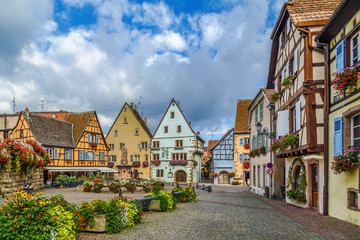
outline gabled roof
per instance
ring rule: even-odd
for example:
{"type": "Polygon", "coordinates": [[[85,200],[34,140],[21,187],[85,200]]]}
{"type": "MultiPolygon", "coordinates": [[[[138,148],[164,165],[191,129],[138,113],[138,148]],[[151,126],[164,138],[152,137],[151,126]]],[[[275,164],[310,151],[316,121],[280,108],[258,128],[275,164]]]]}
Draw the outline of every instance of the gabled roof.
{"type": "Polygon", "coordinates": [[[210,151],[214,151],[212,150],[217,147],[230,133],[235,129],[233,128],[229,130],[228,130],[222,138],[210,149],[210,151]]]}
{"type": "Polygon", "coordinates": [[[56,118],[61,120],[65,120],[66,118],[70,113],[66,111],[62,111],[62,110],[60,111],[54,111],[38,112],[32,112],[32,113],[45,116],[56,118]]]}
{"type": "Polygon", "coordinates": [[[72,124],[67,122],[62,121],[55,118],[43,116],[36,114],[30,112],[28,118],[25,114],[23,111],[22,113],[30,128],[37,141],[46,146],[54,146],[74,148],[74,144],[72,134],[72,124]]]}
{"type": "Polygon", "coordinates": [[[88,111],[90,112],[74,113],[70,113],[68,116],[65,120],[65,121],[73,124],[73,136],[75,145],[77,145],[77,144],[86,128],[92,117],[95,113],[95,111],[88,111]]]}
{"type": "Polygon", "coordinates": [[[250,127],[250,124],[251,112],[256,104],[261,100],[261,97],[259,96],[263,96],[266,99],[269,104],[271,103],[271,96],[275,91],[276,90],[272,89],[261,88],[254,99],[251,103],[248,109],[249,111],[249,113],[247,119],[247,129],[251,128],[250,127]]]}
{"type": "Polygon", "coordinates": [[[208,150],[209,150],[216,145],[219,141],[220,140],[209,140],[208,143],[208,150]]]}
{"type": "Polygon", "coordinates": [[[248,108],[253,100],[249,99],[245,100],[238,100],[237,105],[237,109],[235,122],[235,126],[234,131],[237,132],[248,132],[248,129],[246,128],[247,124],[248,108]]]}
{"type": "Polygon", "coordinates": [[[332,38],[338,34],[343,26],[350,20],[359,9],[360,7],[359,0],[343,0],[336,9],[331,16],[326,24],[322,29],[316,38],[316,40],[329,43],[331,39],[332,38]]]}
{"type": "Polygon", "coordinates": [[[167,109],[164,114],[159,124],[154,133],[154,137],[156,133],[164,118],[170,107],[173,102],[174,102],[180,111],[187,124],[196,137],[202,142],[205,143],[205,141],[199,136],[195,133],[188,121],[183,113],[183,112],[178,105],[174,98],[173,97],[169,104],[167,109]]]}

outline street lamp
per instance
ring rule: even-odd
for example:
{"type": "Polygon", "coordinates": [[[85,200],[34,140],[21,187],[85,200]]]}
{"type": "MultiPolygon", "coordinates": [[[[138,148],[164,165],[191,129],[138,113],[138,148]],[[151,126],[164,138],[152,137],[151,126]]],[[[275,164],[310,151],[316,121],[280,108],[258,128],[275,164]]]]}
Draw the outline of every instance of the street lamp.
{"type": "Polygon", "coordinates": [[[260,131],[262,130],[262,125],[259,121],[256,125],[257,131],[259,136],[260,135],[264,135],[270,138],[271,139],[276,138],[276,133],[275,133],[269,132],[271,133],[266,132],[262,131],[264,132],[260,131]]]}

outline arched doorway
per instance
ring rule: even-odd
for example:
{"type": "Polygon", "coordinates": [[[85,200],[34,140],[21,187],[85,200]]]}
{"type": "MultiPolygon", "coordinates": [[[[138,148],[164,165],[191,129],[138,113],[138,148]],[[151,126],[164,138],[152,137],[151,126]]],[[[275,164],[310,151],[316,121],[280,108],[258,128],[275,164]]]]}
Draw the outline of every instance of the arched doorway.
{"type": "Polygon", "coordinates": [[[230,184],[230,176],[228,172],[221,172],[219,175],[219,184],[230,184]]]}
{"type": "Polygon", "coordinates": [[[180,171],[177,171],[175,176],[176,182],[187,182],[186,179],[187,181],[186,177],[186,173],[182,170],[178,170],[180,171]]]}

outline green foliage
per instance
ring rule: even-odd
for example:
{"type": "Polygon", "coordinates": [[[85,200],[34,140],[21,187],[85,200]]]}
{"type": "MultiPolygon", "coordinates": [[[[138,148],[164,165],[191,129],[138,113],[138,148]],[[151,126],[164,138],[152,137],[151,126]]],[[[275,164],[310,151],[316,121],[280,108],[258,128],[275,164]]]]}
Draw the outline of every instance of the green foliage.
{"type": "Polygon", "coordinates": [[[299,145],[299,134],[297,133],[289,133],[282,137],[281,135],[277,140],[276,139],[273,143],[271,147],[271,151],[275,152],[279,149],[281,150],[285,150],[289,148],[292,149],[297,148],[299,145]]]}
{"type": "Polygon", "coordinates": [[[135,192],[136,188],[136,183],[131,182],[127,182],[126,184],[125,182],[125,186],[129,192],[130,191],[131,193],[135,192]]]}
{"type": "Polygon", "coordinates": [[[92,192],[99,193],[100,193],[102,188],[103,188],[104,185],[103,182],[99,181],[101,182],[94,182],[92,186],[92,192]]]}
{"type": "Polygon", "coordinates": [[[84,176],[82,176],[78,178],[78,183],[81,185],[83,185],[84,182],[88,180],[88,177],[84,176]]]}
{"type": "Polygon", "coordinates": [[[68,180],[70,182],[77,182],[77,180],[76,176],[70,176],[68,180]]]}
{"type": "Polygon", "coordinates": [[[109,185],[109,189],[114,193],[119,193],[121,188],[121,183],[117,182],[111,182],[109,185]]]}
{"type": "Polygon", "coordinates": [[[92,188],[92,183],[90,182],[85,182],[83,185],[83,191],[86,192],[90,192],[92,188]]]}
{"type": "Polygon", "coordinates": [[[282,97],[283,93],[284,92],[279,91],[277,92],[275,92],[275,93],[271,95],[271,102],[276,102],[277,101],[282,97]]]}
{"type": "Polygon", "coordinates": [[[294,81],[295,77],[296,76],[290,75],[288,76],[282,81],[281,86],[285,89],[289,88],[292,82],[294,81]]]}
{"type": "Polygon", "coordinates": [[[56,239],[62,240],[75,239],[76,239],[76,227],[75,223],[73,219],[73,213],[69,211],[65,211],[65,209],[61,206],[56,206],[52,208],[47,212],[51,215],[50,216],[55,220],[54,228],[56,233],[56,239]]]}
{"type": "Polygon", "coordinates": [[[163,191],[159,191],[158,195],[153,192],[150,192],[149,194],[145,196],[145,198],[148,197],[156,196],[155,200],[160,200],[160,207],[161,211],[165,212],[166,211],[173,211],[176,207],[176,200],[172,195],[171,193],[163,191]]]}
{"type": "Polygon", "coordinates": [[[292,163],[289,168],[288,173],[288,177],[286,187],[286,193],[288,198],[296,200],[298,202],[306,202],[306,198],[305,191],[307,186],[306,175],[306,170],[305,165],[301,159],[300,158],[296,158],[292,163]],[[299,162],[301,168],[300,173],[300,184],[299,189],[293,189],[291,188],[293,184],[292,179],[292,174],[294,165],[298,162],[299,162]]]}
{"type": "Polygon", "coordinates": [[[55,183],[58,185],[63,185],[64,183],[68,183],[69,181],[69,177],[66,175],[58,175],[55,180],[55,183]]]}
{"type": "Polygon", "coordinates": [[[331,164],[331,169],[334,173],[335,174],[340,174],[343,172],[347,173],[352,169],[359,165],[359,158],[358,156],[360,152],[359,150],[356,150],[352,148],[353,149],[350,149],[348,153],[343,155],[336,156],[335,155],[331,164]]]}

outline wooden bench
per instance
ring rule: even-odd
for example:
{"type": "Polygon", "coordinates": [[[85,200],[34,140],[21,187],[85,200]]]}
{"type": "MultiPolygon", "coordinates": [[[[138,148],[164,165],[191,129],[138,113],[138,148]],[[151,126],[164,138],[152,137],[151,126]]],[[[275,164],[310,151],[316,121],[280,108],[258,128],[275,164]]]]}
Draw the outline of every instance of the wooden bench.
{"type": "Polygon", "coordinates": [[[196,186],[198,190],[199,188],[205,191],[211,192],[212,191],[212,187],[210,186],[206,186],[203,184],[204,185],[199,185],[198,182],[196,186]]]}
{"type": "Polygon", "coordinates": [[[179,198],[181,194],[183,191],[178,191],[180,192],[173,192],[172,195],[179,203],[179,198]]]}
{"type": "Polygon", "coordinates": [[[151,212],[152,212],[149,207],[150,207],[150,204],[152,200],[156,198],[156,196],[151,197],[138,199],[136,199],[140,206],[141,204],[142,208],[144,211],[149,210],[151,212]]]}

